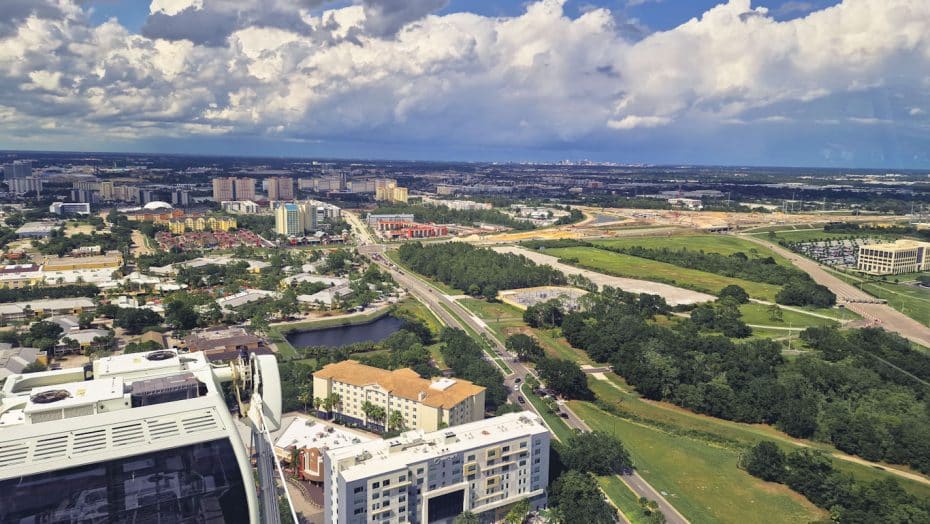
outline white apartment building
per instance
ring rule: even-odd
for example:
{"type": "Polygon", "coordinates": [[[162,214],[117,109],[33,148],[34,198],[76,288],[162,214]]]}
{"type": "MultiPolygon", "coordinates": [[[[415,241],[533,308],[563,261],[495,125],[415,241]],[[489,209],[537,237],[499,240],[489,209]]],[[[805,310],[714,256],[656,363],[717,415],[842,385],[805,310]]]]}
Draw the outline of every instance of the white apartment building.
{"type": "Polygon", "coordinates": [[[331,524],[396,523],[451,523],[463,510],[475,513],[484,521],[500,522],[511,505],[528,498],[534,510],[546,505],[547,497],[550,435],[540,416],[525,411],[504,415],[434,432],[409,431],[394,439],[373,441],[325,451],[324,520],[331,524]]]}
{"type": "Polygon", "coordinates": [[[857,255],[857,269],[863,272],[876,275],[898,274],[925,271],[930,268],[930,243],[910,240],[898,240],[893,243],[875,244],[860,246],[857,255]]]}
{"type": "Polygon", "coordinates": [[[390,371],[362,364],[354,360],[346,360],[325,366],[314,374],[313,390],[315,398],[325,399],[334,393],[339,394],[339,401],[333,408],[334,418],[382,431],[390,420],[391,414],[397,412],[401,413],[403,428],[435,431],[443,425],[454,426],[479,420],[484,417],[485,397],[485,388],[462,379],[448,378],[429,380],[422,378],[412,369],[407,368],[390,371]],[[366,402],[382,408],[386,417],[382,420],[372,420],[365,414],[364,407],[366,402]]]}

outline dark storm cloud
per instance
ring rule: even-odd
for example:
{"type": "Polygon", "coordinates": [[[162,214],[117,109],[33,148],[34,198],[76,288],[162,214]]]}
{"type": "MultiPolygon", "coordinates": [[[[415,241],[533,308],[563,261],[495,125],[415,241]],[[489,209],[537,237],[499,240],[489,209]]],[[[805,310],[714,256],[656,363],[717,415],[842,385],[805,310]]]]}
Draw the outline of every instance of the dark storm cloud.
{"type": "Polygon", "coordinates": [[[421,19],[427,15],[447,6],[448,0],[363,0],[366,16],[365,28],[367,33],[379,37],[391,37],[396,34],[398,30],[407,24],[421,19]]]}

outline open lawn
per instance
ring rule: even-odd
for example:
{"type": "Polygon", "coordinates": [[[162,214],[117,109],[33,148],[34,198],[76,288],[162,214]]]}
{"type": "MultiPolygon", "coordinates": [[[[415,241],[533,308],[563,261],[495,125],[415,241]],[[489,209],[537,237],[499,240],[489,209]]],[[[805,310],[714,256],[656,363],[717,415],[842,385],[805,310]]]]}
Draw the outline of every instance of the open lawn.
{"type": "Polygon", "coordinates": [[[785,265],[790,264],[787,260],[762,246],[735,236],[714,234],[715,235],[681,235],[615,239],[596,241],[592,243],[598,246],[626,248],[636,246],[654,249],[660,249],[665,248],[675,250],[685,249],[693,251],[700,251],[725,255],[741,252],[751,256],[756,255],[762,257],[771,256],[779,263],[785,265]]]}
{"type": "Polygon", "coordinates": [[[794,311],[780,308],[781,316],[780,320],[770,314],[770,306],[762,304],[750,303],[741,305],[739,309],[742,314],[742,320],[748,324],[752,324],[782,327],[803,328],[814,326],[833,325],[837,324],[835,320],[830,320],[794,311]]]}
{"type": "Polygon", "coordinates": [[[625,443],[640,474],[658,490],[664,492],[671,503],[693,523],[727,522],[732,523],[759,522],[761,517],[766,522],[807,522],[827,517],[826,512],[819,510],[799,495],[790,491],[787,487],[762,481],[737,468],[739,451],[713,446],[691,438],[670,434],[654,428],[640,425],[606,413],[586,402],[571,401],[571,408],[593,428],[613,434],[625,443]]]}
{"type": "Polygon", "coordinates": [[[888,305],[908,316],[926,325],[930,323],[930,289],[910,285],[878,282],[867,282],[862,285],[862,289],[875,296],[887,300],[888,305]]]}
{"type": "MultiPolygon", "coordinates": [[[[695,413],[669,403],[653,401],[641,398],[622,378],[612,373],[607,373],[604,380],[589,378],[589,384],[598,399],[612,404],[630,422],[654,428],[658,431],[694,441],[715,448],[726,448],[735,452],[746,448],[763,439],[774,441],[788,450],[803,446],[819,449],[831,454],[837,452],[833,447],[823,443],[795,439],[768,425],[738,423],[695,413]]],[[[899,477],[870,466],[834,459],[835,466],[863,481],[894,478],[906,489],[918,497],[930,497],[930,485],[899,477]]],[[[592,422],[576,411],[587,423],[592,422]]]]}
{"type": "Polygon", "coordinates": [[[578,259],[577,265],[601,272],[618,276],[643,279],[666,283],[708,293],[715,294],[728,285],[735,284],[746,290],[752,298],[773,301],[780,288],[774,285],[726,277],[702,271],[683,268],[670,264],[588,247],[546,249],[546,254],[563,258],[578,259]]]}

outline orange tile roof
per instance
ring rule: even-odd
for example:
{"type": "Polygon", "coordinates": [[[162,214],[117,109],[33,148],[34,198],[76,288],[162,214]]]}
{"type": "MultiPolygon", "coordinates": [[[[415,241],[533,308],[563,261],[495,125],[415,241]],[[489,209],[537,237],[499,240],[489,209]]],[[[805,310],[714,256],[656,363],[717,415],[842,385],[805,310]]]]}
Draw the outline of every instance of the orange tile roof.
{"type": "Polygon", "coordinates": [[[410,368],[406,368],[390,371],[362,364],[355,360],[347,360],[329,364],[313,374],[315,378],[328,379],[360,387],[376,384],[395,396],[423,403],[428,406],[449,409],[470,397],[480,394],[485,388],[459,378],[454,378],[454,384],[442,390],[429,387],[434,383],[422,378],[410,368]],[[425,393],[425,399],[420,399],[420,393],[425,393]]]}

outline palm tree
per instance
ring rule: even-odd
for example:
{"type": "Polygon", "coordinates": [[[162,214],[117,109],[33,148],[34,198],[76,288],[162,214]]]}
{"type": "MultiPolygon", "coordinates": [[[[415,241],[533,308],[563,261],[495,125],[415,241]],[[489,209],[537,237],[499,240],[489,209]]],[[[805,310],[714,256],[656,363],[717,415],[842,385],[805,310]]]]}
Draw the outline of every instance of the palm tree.
{"type": "Polygon", "coordinates": [[[307,385],[302,386],[298,395],[298,399],[304,406],[304,412],[307,412],[307,407],[313,398],[311,387],[307,385]]]}
{"type": "Polygon", "coordinates": [[[319,397],[314,397],[312,401],[314,409],[318,412],[325,400],[319,397]]]}
{"type": "Polygon", "coordinates": [[[403,430],[404,428],[403,414],[399,411],[393,411],[390,415],[388,421],[388,426],[391,431],[396,431],[403,430]]]}

